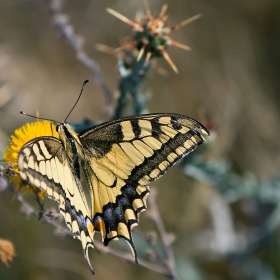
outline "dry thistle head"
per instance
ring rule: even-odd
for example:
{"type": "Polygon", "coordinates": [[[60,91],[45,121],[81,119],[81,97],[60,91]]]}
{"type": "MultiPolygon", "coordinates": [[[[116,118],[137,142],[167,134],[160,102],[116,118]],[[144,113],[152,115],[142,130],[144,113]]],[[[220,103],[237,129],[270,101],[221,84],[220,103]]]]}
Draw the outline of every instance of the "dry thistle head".
{"type": "Polygon", "coordinates": [[[134,33],[133,37],[133,41],[122,46],[114,50],[117,52],[131,48],[135,48],[138,50],[137,61],[138,61],[143,57],[145,57],[145,64],[152,58],[157,57],[164,57],[169,64],[176,73],[179,73],[177,68],[169,56],[167,52],[168,46],[172,45],[186,50],[190,50],[191,48],[176,41],[170,38],[169,34],[174,31],[187,24],[199,18],[201,16],[199,15],[194,16],[172,27],[172,26],[167,25],[166,21],[168,17],[166,14],[167,6],[168,5],[164,4],[160,12],[156,17],[152,16],[150,9],[148,5],[147,1],[145,1],[146,13],[139,22],[134,22],[121,14],[107,7],[107,11],[121,20],[133,27],[134,33]]]}

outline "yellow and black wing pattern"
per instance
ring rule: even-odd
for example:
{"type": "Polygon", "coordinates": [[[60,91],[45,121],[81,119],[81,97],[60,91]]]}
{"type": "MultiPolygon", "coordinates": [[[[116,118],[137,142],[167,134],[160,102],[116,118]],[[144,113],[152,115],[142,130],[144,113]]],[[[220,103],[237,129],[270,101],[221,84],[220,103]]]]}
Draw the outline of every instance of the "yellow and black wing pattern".
{"type": "Polygon", "coordinates": [[[94,247],[93,238],[94,231],[92,229],[91,215],[85,195],[80,181],[80,177],[73,167],[73,160],[68,158],[64,148],[60,140],[53,137],[40,137],[32,140],[25,144],[19,153],[18,164],[23,183],[34,185],[46,193],[49,198],[58,202],[60,212],[64,217],[67,225],[75,238],[81,239],[85,257],[92,272],[93,270],[88,259],[88,247],[94,247]]]}
{"type": "Polygon", "coordinates": [[[209,135],[207,129],[194,119],[176,114],[151,114],[124,118],[99,125],[89,129],[77,135],[67,124],[61,124],[58,130],[61,139],[50,137],[42,137],[34,139],[24,145],[19,154],[18,164],[22,178],[27,182],[33,184],[39,188],[46,191],[49,197],[57,201],[68,226],[74,235],[81,239],[84,253],[89,265],[92,270],[88,257],[88,247],[94,247],[93,238],[95,230],[100,230],[105,247],[112,240],[121,238],[126,240],[131,247],[137,261],[136,252],[132,238],[131,229],[137,225],[140,213],[146,209],[146,202],[149,192],[148,184],[163,175],[167,169],[193,150],[199,145],[205,142],[203,135],[209,135]],[[80,173],[83,173],[87,183],[87,187],[83,188],[80,182],[80,173]],[[88,205],[86,195],[87,193],[90,202],[88,205]]]}

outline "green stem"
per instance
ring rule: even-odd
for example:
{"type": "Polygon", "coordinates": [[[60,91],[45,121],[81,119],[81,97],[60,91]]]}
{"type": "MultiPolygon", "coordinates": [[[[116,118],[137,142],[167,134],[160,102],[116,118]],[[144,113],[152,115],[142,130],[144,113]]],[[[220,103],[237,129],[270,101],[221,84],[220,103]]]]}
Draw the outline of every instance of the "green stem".
{"type": "Polygon", "coordinates": [[[133,62],[129,65],[125,65],[123,60],[120,60],[118,66],[119,66],[119,70],[121,77],[120,81],[119,86],[120,95],[118,99],[116,108],[115,110],[114,119],[120,118],[120,117],[124,116],[124,111],[127,105],[129,96],[130,95],[133,103],[132,106],[131,114],[135,114],[138,115],[143,113],[147,104],[142,100],[141,95],[141,87],[151,66],[151,60],[146,64],[145,59],[146,55],[144,54],[138,62],[133,56],[133,62]]]}

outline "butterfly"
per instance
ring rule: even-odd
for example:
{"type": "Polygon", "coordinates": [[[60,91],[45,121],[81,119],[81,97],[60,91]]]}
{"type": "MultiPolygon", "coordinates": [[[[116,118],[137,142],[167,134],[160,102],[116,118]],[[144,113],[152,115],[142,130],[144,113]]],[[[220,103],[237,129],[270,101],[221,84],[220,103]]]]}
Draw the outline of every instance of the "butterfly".
{"type": "Polygon", "coordinates": [[[33,185],[46,192],[47,196],[57,202],[60,212],[64,216],[65,221],[73,236],[81,240],[85,258],[92,273],[94,274],[88,255],[88,247],[94,247],[94,235],[96,230],[101,233],[103,243],[106,247],[111,240],[124,239],[129,243],[137,264],[137,256],[131,233],[132,228],[138,224],[140,215],[147,207],[146,201],[149,194],[149,184],[163,175],[168,169],[189,153],[205,142],[203,135],[209,135],[208,131],[202,124],[191,118],[182,115],[161,113],[127,117],[112,121],[106,122],[88,129],[78,134],[73,130],[67,122],[59,123],[56,127],[59,137],[46,136],[34,138],[25,144],[18,153],[18,166],[23,183],[33,185]],[[83,187],[81,183],[81,175],[85,178],[87,187],[83,187]]]}

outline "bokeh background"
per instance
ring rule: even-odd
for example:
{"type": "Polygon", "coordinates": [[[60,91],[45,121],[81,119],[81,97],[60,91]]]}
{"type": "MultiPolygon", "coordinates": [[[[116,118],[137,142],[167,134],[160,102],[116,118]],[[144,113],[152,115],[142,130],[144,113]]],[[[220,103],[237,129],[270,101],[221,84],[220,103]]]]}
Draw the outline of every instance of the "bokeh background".
{"type": "MultiPolygon", "coordinates": [[[[177,76],[165,61],[159,58],[157,65],[169,73],[164,77],[156,70],[150,72],[142,90],[152,96],[148,108],[150,112],[171,112],[183,114],[211,124],[213,135],[205,156],[210,159],[225,159],[230,162],[232,171],[241,176],[251,174],[258,180],[268,180],[279,175],[280,158],[279,153],[280,141],[279,84],[280,64],[280,2],[276,0],[237,0],[233,1],[213,0],[149,0],[153,15],[159,12],[163,4],[168,3],[169,24],[174,25],[196,14],[202,14],[202,18],[175,32],[172,36],[175,40],[192,47],[191,53],[171,46],[168,52],[180,72],[177,76]]],[[[9,142],[9,136],[15,129],[31,120],[19,114],[21,110],[36,115],[37,110],[43,117],[63,121],[76,99],[84,79],[90,80],[79,103],[68,120],[78,122],[86,119],[108,121],[104,94],[87,69],[77,61],[75,52],[67,44],[54,27],[46,1],[30,0],[0,0],[0,147],[2,151],[9,142]]],[[[182,279],[280,279],[280,250],[266,240],[254,257],[243,259],[242,250],[248,231],[264,222],[276,206],[268,202],[261,205],[250,197],[231,203],[221,194],[213,184],[198,182],[187,177],[174,167],[161,179],[153,184],[158,191],[157,202],[166,227],[176,238],[173,245],[182,279]],[[231,258],[231,252],[239,248],[240,258],[231,258]],[[242,266],[242,261],[251,263],[246,267],[242,266]],[[249,214],[261,212],[262,216],[249,214]]],[[[69,236],[61,238],[55,234],[52,226],[38,221],[34,215],[27,219],[20,214],[20,204],[9,191],[0,192],[0,237],[8,239],[14,243],[17,255],[8,268],[0,262],[0,279],[93,279],[84,260],[80,243],[69,236]]],[[[102,43],[115,48],[121,45],[126,37],[131,35],[131,27],[106,12],[107,6],[134,20],[137,11],[144,10],[144,2],[134,0],[103,1],[75,0],[66,0],[63,13],[68,14],[76,33],[84,36],[86,52],[100,65],[104,79],[113,93],[117,96],[119,76],[116,57],[97,51],[94,47],[96,43],[102,43]]],[[[90,257],[96,273],[95,279],[165,279],[165,277],[142,267],[131,264],[109,254],[102,254],[90,249],[90,257]]],[[[145,213],[141,217],[139,228],[147,232],[156,229],[145,213]]],[[[276,226],[273,234],[277,244],[280,228],[276,226]]],[[[36,206],[32,194],[27,198],[36,206]]],[[[48,207],[57,206],[46,200],[48,207]]],[[[144,249],[140,253],[144,255],[144,249]]]]}

